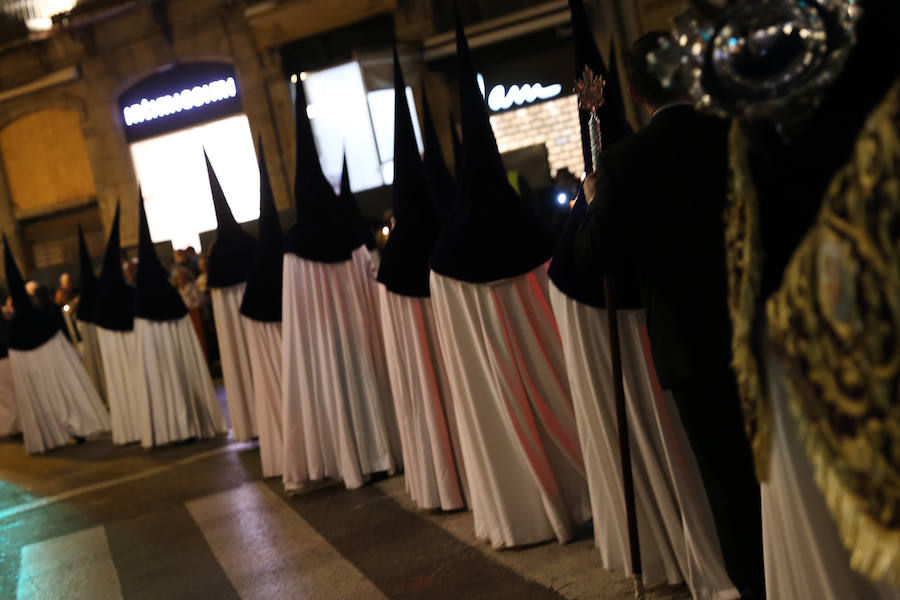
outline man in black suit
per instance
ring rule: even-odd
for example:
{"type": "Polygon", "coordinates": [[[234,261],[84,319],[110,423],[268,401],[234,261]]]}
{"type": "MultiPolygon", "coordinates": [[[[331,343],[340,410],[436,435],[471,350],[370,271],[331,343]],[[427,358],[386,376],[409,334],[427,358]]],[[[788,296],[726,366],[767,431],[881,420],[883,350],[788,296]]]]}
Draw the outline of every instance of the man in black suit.
{"type": "Polygon", "coordinates": [[[646,308],[652,354],[661,385],[672,392],[699,466],[713,513],[728,574],[745,599],[765,596],[762,550],[760,491],[754,475],[751,452],[745,436],[735,378],[731,369],[731,331],[728,311],[723,219],[728,173],[727,122],[697,113],[674,88],[664,89],[649,68],[646,56],[666,33],[652,32],[637,40],[627,58],[627,74],[634,98],[652,113],[648,126],[603,153],[597,170],[585,181],[585,193],[590,205],[576,237],[576,259],[582,272],[594,277],[630,267],[635,269],[646,308]]]}

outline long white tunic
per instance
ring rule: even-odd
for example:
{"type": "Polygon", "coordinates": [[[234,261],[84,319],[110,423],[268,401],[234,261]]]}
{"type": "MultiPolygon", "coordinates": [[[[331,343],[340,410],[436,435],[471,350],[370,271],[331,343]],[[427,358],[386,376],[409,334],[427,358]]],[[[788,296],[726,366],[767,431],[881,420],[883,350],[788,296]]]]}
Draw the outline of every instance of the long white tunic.
{"type": "Polygon", "coordinates": [[[352,261],[325,264],[306,260],[289,253],[284,256],[283,285],[282,419],[284,439],[283,483],[288,491],[296,490],[305,483],[329,477],[341,479],[348,489],[361,487],[370,473],[395,469],[383,407],[391,399],[383,399],[383,382],[379,382],[368,335],[373,316],[367,307],[357,267],[352,261]]]}
{"type": "Polygon", "coordinates": [[[21,428],[19,420],[19,414],[14,391],[13,375],[10,361],[7,357],[0,360],[0,437],[20,432],[21,428]]]}
{"type": "Polygon", "coordinates": [[[109,415],[74,349],[61,331],[37,349],[23,351],[10,349],[9,354],[25,447],[29,454],[40,453],[68,443],[74,437],[88,437],[110,430],[109,415]]]}
{"type": "Polygon", "coordinates": [[[241,316],[247,334],[250,364],[253,371],[253,389],[263,477],[281,476],[282,472],[284,446],[283,442],[281,406],[282,364],[282,326],[280,322],[261,322],[241,316]]]}
{"type": "Polygon", "coordinates": [[[419,508],[452,510],[465,507],[464,476],[458,431],[444,362],[437,339],[436,327],[430,299],[409,297],[392,293],[380,284],[381,319],[394,402],[402,441],[406,489],[419,508]]]}
{"type": "Polygon", "coordinates": [[[457,420],[477,538],[489,539],[494,547],[516,546],[554,539],[569,541],[579,526],[590,518],[590,500],[560,340],[548,301],[546,268],[542,266],[523,276],[488,284],[471,284],[431,273],[431,293],[441,350],[445,361],[457,420]]]}
{"type": "Polygon", "coordinates": [[[767,597],[772,600],[842,600],[847,599],[900,600],[900,590],[875,585],[851,569],[849,553],[843,543],[823,497],[814,480],[812,466],[798,436],[797,422],[789,407],[784,377],[776,359],[768,355],[766,362],[769,396],[772,406],[772,441],[768,480],[761,485],[763,542],[767,597]]]}
{"type": "Polygon", "coordinates": [[[381,307],[378,295],[377,268],[371,252],[364,245],[357,248],[352,255],[353,264],[358,275],[359,293],[363,309],[366,315],[364,322],[366,326],[366,341],[372,360],[377,382],[380,386],[380,396],[395,471],[403,466],[403,454],[398,421],[392,396],[385,345],[380,318],[381,307]]]}
{"type": "Polygon", "coordinates": [[[124,444],[139,441],[141,437],[140,402],[141,393],[139,389],[137,341],[134,331],[122,331],[110,330],[97,326],[96,333],[100,349],[107,392],[107,397],[110,413],[113,443],[124,444]]]}
{"type": "Polygon", "coordinates": [[[98,328],[95,324],[79,320],[75,320],[81,339],[81,351],[83,364],[90,378],[101,397],[104,398],[106,393],[105,386],[105,380],[97,332],[98,328]]]}
{"type": "Polygon", "coordinates": [[[186,315],[180,319],[169,321],[153,321],[136,317],[134,323],[137,345],[137,370],[141,431],[141,444],[146,448],[195,437],[208,438],[227,431],[209,373],[205,358],[190,317],[186,315]]]}
{"type": "Polygon", "coordinates": [[[229,415],[234,439],[239,441],[251,439],[257,435],[256,411],[253,400],[254,396],[248,339],[239,310],[246,283],[242,283],[224,288],[211,288],[213,312],[217,335],[229,415]]]}
{"type": "MultiPolygon", "coordinates": [[[[644,582],[649,585],[665,581],[673,584],[685,580],[695,598],[731,599],[739,597],[725,570],[712,516],[696,463],[671,397],[660,389],[649,353],[644,352],[644,311],[628,310],[618,312],[633,472],[634,477],[644,582]]],[[[550,296],[563,341],[581,443],[585,458],[594,517],[595,540],[606,568],[632,572],[626,522],[608,329],[607,312],[570,299],[551,283],[550,296]]]]}

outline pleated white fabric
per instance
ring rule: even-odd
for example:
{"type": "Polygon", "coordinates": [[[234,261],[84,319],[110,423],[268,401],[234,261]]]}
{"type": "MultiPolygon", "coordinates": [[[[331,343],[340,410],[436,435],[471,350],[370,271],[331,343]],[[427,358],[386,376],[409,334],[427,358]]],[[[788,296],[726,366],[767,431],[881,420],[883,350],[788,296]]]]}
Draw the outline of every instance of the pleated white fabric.
{"type": "Polygon", "coordinates": [[[104,399],[106,395],[105,383],[105,376],[103,370],[101,351],[99,344],[97,332],[98,328],[95,324],[79,320],[76,320],[77,328],[81,338],[81,349],[82,359],[85,369],[99,394],[104,399]]]}
{"type": "Polygon", "coordinates": [[[471,284],[431,273],[432,303],[455,409],[477,537],[490,540],[494,547],[515,546],[556,538],[562,542],[572,539],[577,527],[591,517],[590,501],[560,340],[547,297],[546,266],[542,266],[526,275],[490,284],[471,284]]]}
{"type": "Polygon", "coordinates": [[[109,416],[74,348],[61,331],[37,349],[23,351],[10,349],[9,355],[25,448],[29,454],[40,453],[68,443],[74,437],[88,437],[110,430],[109,416]]]}
{"type": "Polygon", "coordinates": [[[366,339],[375,371],[376,380],[380,387],[380,397],[395,470],[399,470],[403,465],[403,453],[398,421],[392,396],[384,339],[382,331],[380,314],[381,308],[377,291],[381,287],[377,280],[377,269],[373,254],[363,244],[352,253],[353,264],[359,276],[360,296],[365,313],[366,339]]]}
{"type": "Polygon", "coordinates": [[[358,268],[353,261],[328,264],[305,260],[287,253],[284,257],[283,284],[282,419],[284,439],[283,483],[288,491],[294,491],[307,482],[332,477],[341,479],[348,489],[361,487],[370,473],[395,469],[384,412],[383,384],[379,382],[367,334],[373,317],[364,299],[358,268]]]}
{"type": "Polygon", "coordinates": [[[141,440],[140,398],[139,379],[137,372],[138,359],[137,350],[137,340],[134,331],[118,331],[97,327],[96,332],[101,353],[110,414],[113,442],[117,444],[125,444],[141,440]]]}
{"type": "MultiPolygon", "coordinates": [[[[730,599],[740,597],[726,571],[713,517],[698,465],[672,395],[661,388],[655,369],[646,324],[646,314],[644,310],[623,311],[620,320],[620,336],[623,362],[631,366],[631,371],[626,373],[626,397],[649,399],[635,406],[641,410],[644,423],[655,423],[658,436],[652,436],[653,442],[664,462],[677,505],[681,512],[685,550],[679,545],[674,546],[680,550],[676,554],[684,577],[695,598],[730,599]]],[[[670,538],[677,539],[677,534],[670,532],[670,538]]]]}
{"type": "Polygon", "coordinates": [[[451,510],[465,507],[464,473],[458,433],[445,366],[438,342],[430,298],[413,298],[392,293],[379,284],[380,312],[391,385],[402,445],[406,488],[418,508],[451,510]]]}
{"type": "Polygon", "coordinates": [[[777,360],[770,355],[766,359],[769,395],[773,411],[772,444],[768,480],[761,485],[763,540],[767,597],[772,600],[842,600],[846,599],[897,600],[900,596],[900,590],[874,585],[851,569],[849,552],[841,541],[836,525],[814,480],[812,467],[799,438],[796,420],[789,407],[784,378],[777,360]]]}
{"type": "Polygon", "coordinates": [[[0,437],[10,435],[21,431],[21,426],[19,420],[19,413],[14,390],[14,384],[11,363],[8,357],[0,359],[0,437]]]}
{"type": "MultiPolygon", "coordinates": [[[[657,381],[649,355],[645,354],[642,334],[644,311],[619,311],[619,323],[628,419],[644,582],[649,585],[664,581],[673,584],[686,580],[694,598],[729,599],[739,597],[725,570],[711,514],[697,466],[671,398],[663,393],[657,381]]],[[[563,341],[581,443],[586,465],[594,517],[595,540],[606,568],[632,573],[625,512],[607,317],[607,312],[570,299],[551,283],[550,296],[563,341]]]]}
{"type": "Polygon", "coordinates": [[[174,321],[153,321],[135,317],[133,330],[136,335],[138,384],[142,446],[149,447],[196,437],[208,438],[227,431],[215,393],[204,356],[189,315],[174,321]]]}
{"type": "Polygon", "coordinates": [[[278,322],[262,322],[242,317],[248,340],[250,364],[253,371],[253,388],[262,467],[264,478],[282,475],[283,454],[284,450],[281,415],[282,357],[282,325],[278,322]]]}
{"type": "Polygon", "coordinates": [[[234,439],[239,441],[251,439],[257,435],[256,412],[253,399],[254,392],[249,351],[248,337],[239,311],[246,283],[241,283],[225,288],[215,288],[211,290],[213,312],[221,360],[225,391],[234,439]]]}

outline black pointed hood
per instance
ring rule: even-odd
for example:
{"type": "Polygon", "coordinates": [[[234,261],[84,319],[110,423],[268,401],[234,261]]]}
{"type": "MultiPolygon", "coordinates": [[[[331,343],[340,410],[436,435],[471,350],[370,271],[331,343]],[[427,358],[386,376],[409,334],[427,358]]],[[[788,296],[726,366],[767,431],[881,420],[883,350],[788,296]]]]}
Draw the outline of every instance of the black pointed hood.
{"type": "Polygon", "coordinates": [[[139,191],[139,222],[138,267],[136,281],[135,317],[158,321],[167,321],[180,319],[187,315],[188,311],[179,293],[169,281],[169,276],[158,257],[151,239],[142,196],[139,191]]]}
{"type": "Polygon", "coordinates": [[[329,263],[349,261],[355,248],[353,236],[343,218],[343,212],[334,190],[323,174],[316,148],[310,122],[307,113],[307,106],[302,84],[298,83],[296,87],[295,117],[296,131],[296,167],[294,193],[297,221],[288,231],[285,237],[285,250],[307,260],[329,263]]]}
{"type": "Polygon", "coordinates": [[[125,282],[122,267],[120,239],[120,204],[117,203],[116,210],[108,238],[101,272],[97,287],[97,297],[94,315],[94,322],[102,328],[115,331],[132,331],[135,306],[134,297],[134,289],[125,282]]]}
{"type": "Polygon", "coordinates": [[[81,287],[76,314],[78,320],[90,323],[94,322],[97,290],[97,280],[93,268],[93,264],[84,237],[83,229],[79,223],[78,228],[79,262],[79,276],[81,287]]]}
{"type": "Polygon", "coordinates": [[[217,235],[209,254],[208,269],[208,287],[213,288],[222,288],[232,286],[245,281],[252,265],[256,242],[252,236],[243,229],[235,219],[216,175],[204,149],[204,154],[217,221],[217,235]]]}
{"type": "Polygon", "coordinates": [[[9,345],[11,349],[24,351],[36,349],[46,343],[60,331],[61,317],[50,312],[57,307],[39,309],[33,305],[25,287],[24,280],[12,254],[8,241],[4,234],[3,238],[4,248],[4,258],[7,286],[12,297],[15,314],[10,324],[9,331],[9,345]]]}
{"type": "Polygon", "coordinates": [[[416,297],[429,297],[429,261],[437,235],[438,227],[433,204],[428,196],[422,162],[420,158],[413,125],[406,97],[404,80],[395,46],[394,51],[394,105],[395,109],[393,207],[396,224],[383,251],[377,279],[393,293],[416,297]]]}
{"type": "MultiPolygon", "coordinates": [[[[574,70],[576,79],[580,77],[586,65],[606,79],[604,94],[605,102],[599,111],[602,147],[606,149],[631,134],[632,130],[625,116],[625,107],[621,91],[615,54],[615,46],[611,42],[610,55],[610,66],[608,70],[594,41],[581,0],[570,0],[573,32],[575,39],[575,59],[574,70]]],[[[560,240],[548,271],[549,277],[561,292],[581,303],[596,307],[606,306],[602,277],[590,278],[576,269],[574,254],[575,237],[588,206],[580,192],[569,216],[565,230],[560,240]]],[[[588,126],[589,112],[580,110],[582,130],[582,146],[585,159],[585,171],[592,172],[592,161],[588,126]]],[[[623,289],[620,293],[623,297],[630,292],[623,289]]],[[[625,286],[626,281],[619,281],[619,287],[625,286]]]]}
{"type": "Polygon", "coordinates": [[[254,261],[250,271],[240,309],[241,314],[251,319],[266,322],[280,322],[282,318],[282,289],[284,242],[283,235],[270,183],[261,137],[258,141],[260,178],[260,211],[257,246],[254,256],[254,261]]]}
{"type": "Polygon", "coordinates": [[[423,137],[424,153],[422,159],[428,195],[437,214],[443,222],[449,219],[452,214],[456,199],[456,182],[451,175],[443,156],[440,143],[430,109],[424,83],[421,87],[423,118],[423,137]]]}
{"type": "Polygon", "coordinates": [[[432,259],[432,268],[439,274],[464,281],[479,283],[494,281],[524,274],[538,267],[550,258],[556,243],[552,233],[540,220],[531,207],[521,200],[509,183],[490,123],[484,99],[477,84],[475,71],[461,23],[457,14],[457,58],[464,154],[463,168],[458,186],[458,203],[453,217],[441,232],[432,259]]]}
{"type": "Polygon", "coordinates": [[[370,251],[376,247],[374,236],[369,225],[362,216],[359,210],[357,200],[350,187],[349,174],[346,152],[343,157],[341,184],[340,193],[339,197],[346,221],[353,229],[353,238],[354,250],[364,244],[370,251]]]}

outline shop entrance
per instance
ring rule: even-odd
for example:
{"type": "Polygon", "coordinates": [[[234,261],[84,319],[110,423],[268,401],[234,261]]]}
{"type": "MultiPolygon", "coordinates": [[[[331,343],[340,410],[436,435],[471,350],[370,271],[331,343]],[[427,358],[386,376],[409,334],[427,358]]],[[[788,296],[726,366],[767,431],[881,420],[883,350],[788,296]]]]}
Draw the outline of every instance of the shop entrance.
{"type": "Polygon", "coordinates": [[[173,68],[143,80],[121,95],[119,100],[134,169],[142,190],[151,237],[154,242],[170,241],[175,249],[193,248],[201,253],[200,233],[214,229],[217,225],[203,153],[205,148],[236,220],[243,223],[259,217],[259,176],[257,159],[248,119],[242,111],[240,93],[232,66],[219,63],[193,63],[173,68]]]}

